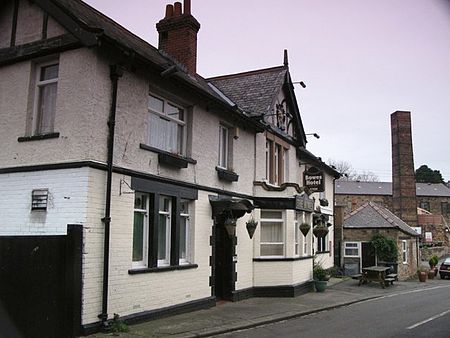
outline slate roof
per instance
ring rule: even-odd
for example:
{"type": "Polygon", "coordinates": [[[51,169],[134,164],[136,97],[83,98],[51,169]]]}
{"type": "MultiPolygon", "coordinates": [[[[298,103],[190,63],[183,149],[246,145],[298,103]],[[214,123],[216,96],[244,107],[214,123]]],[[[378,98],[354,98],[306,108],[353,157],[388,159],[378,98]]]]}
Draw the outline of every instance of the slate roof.
{"type": "Polygon", "coordinates": [[[273,104],[275,97],[285,81],[288,68],[284,66],[270,68],[229,75],[215,77],[206,79],[219,89],[231,100],[239,106],[242,110],[250,115],[256,116],[272,112],[273,104]]]}
{"type": "MultiPolygon", "coordinates": [[[[87,4],[80,0],[50,0],[50,2],[57,6],[63,13],[67,15],[79,25],[82,29],[95,35],[98,40],[103,39],[120,47],[129,54],[130,58],[135,58],[139,57],[164,71],[174,65],[178,66],[178,71],[173,76],[183,80],[189,85],[229,107],[229,102],[225,101],[221,96],[208,85],[204,78],[198,75],[194,76],[188,74],[182,70],[183,66],[178,63],[168,55],[162,52],[144,40],[135,35],[119,24],[87,4]]],[[[42,2],[42,7],[46,6],[46,1],[35,0],[38,5],[42,2]]]]}
{"type": "MultiPolygon", "coordinates": [[[[339,195],[381,195],[392,196],[392,182],[366,182],[344,181],[335,181],[335,193],[339,195]]],[[[416,183],[416,196],[450,197],[450,188],[443,184],[416,183]]]]}
{"type": "Polygon", "coordinates": [[[368,202],[352,212],[345,219],[343,225],[344,229],[372,228],[374,229],[391,228],[399,230],[411,236],[419,236],[419,234],[413,230],[410,226],[387,209],[372,202],[368,202]]]}

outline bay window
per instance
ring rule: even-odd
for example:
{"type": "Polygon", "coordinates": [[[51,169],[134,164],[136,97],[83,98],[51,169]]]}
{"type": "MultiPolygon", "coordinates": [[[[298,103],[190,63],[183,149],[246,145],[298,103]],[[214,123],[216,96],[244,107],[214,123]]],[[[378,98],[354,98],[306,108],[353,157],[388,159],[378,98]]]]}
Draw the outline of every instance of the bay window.
{"type": "Polygon", "coordinates": [[[180,155],[185,155],[186,147],[186,115],[184,109],[181,108],[165,100],[149,94],[148,107],[149,116],[148,139],[148,145],[155,148],[172,153],[180,155]]]}
{"type": "Polygon", "coordinates": [[[261,226],[260,251],[260,256],[284,256],[284,226],[283,211],[275,211],[261,210],[261,220],[260,218],[261,226]]]}

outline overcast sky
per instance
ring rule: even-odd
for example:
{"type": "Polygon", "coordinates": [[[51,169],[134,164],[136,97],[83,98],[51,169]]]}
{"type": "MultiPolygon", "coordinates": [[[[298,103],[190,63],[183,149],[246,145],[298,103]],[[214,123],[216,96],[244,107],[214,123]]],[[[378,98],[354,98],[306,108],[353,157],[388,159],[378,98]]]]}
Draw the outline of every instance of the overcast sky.
{"type": "MultiPolygon", "coordinates": [[[[192,0],[192,13],[202,25],[198,37],[198,72],[203,78],[281,65],[283,61],[283,50],[288,48],[290,72],[294,81],[304,81],[308,88],[296,87],[296,92],[306,133],[319,133],[320,139],[308,137],[307,148],[326,162],[330,159],[347,161],[358,171],[372,171],[383,181],[391,181],[390,114],[397,110],[409,110],[412,114],[415,167],[425,164],[441,172],[446,180],[450,180],[450,0],[197,0],[192,0]]],[[[157,48],[157,33],[155,25],[165,14],[165,5],[173,2],[165,0],[84,0],[157,48]]]]}

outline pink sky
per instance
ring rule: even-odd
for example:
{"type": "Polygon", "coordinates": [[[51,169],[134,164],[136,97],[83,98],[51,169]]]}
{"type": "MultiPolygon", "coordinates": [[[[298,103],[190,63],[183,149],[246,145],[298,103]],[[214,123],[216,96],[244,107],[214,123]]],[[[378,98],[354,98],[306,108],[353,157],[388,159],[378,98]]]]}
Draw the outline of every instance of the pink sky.
{"type": "MultiPolygon", "coordinates": [[[[291,74],[294,81],[305,81],[307,89],[295,88],[306,133],[320,133],[321,139],[309,138],[307,148],[325,161],[329,159],[348,161],[358,171],[373,171],[383,181],[391,181],[390,114],[396,110],[410,110],[412,115],[415,162],[416,168],[423,164],[440,171],[446,180],[450,180],[450,6],[448,0],[308,0],[192,0],[192,13],[202,25],[198,37],[198,74],[207,77],[281,65],[283,61],[283,50],[288,48],[291,74]]],[[[84,0],[157,48],[157,35],[155,24],[164,16],[166,4],[174,2],[163,0],[84,0]]]]}

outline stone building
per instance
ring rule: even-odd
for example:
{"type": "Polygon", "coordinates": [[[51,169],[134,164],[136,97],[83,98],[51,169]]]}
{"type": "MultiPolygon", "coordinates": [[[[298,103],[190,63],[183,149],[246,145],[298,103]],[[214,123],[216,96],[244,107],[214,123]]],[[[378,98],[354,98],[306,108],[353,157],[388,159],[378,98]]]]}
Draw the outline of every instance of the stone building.
{"type": "Polygon", "coordinates": [[[427,240],[430,245],[439,244],[449,247],[450,219],[449,205],[450,201],[450,188],[443,184],[416,183],[414,179],[414,170],[411,129],[411,120],[409,112],[397,112],[392,115],[391,121],[392,129],[392,148],[393,182],[360,182],[339,180],[335,182],[336,205],[343,206],[345,215],[349,215],[353,211],[368,202],[374,202],[392,211],[409,225],[415,227],[421,235],[421,240],[424,244],[427,240]],[[427,212],[417,213],[418,208],[427,212]]]}
{"type": "Polygon", "coordinates": [[[325,267],[332,267],[334,183],[339,174],[306,149],[306,138],[289,70],[287,51],[282,66],[207,79],[196,73],[196,42],[200,23],[191,15],[191,1],[166,6],[166,16],[157,24],[159,48],[153,47],[80,0],[8,0],[0,5],[0,135],[3,150],[0,154],[1,217],[0,238],[0,299],[15,323],[29,336],[41,333],[54,337],[92,332],[109,323],[115,313],[130,322],[212,306],[219,300],[235,301],[254,296],[296,296],[311,289],[314,254],[325,267]],[[315,238],[312,228],[316,225],[327,226],[328,235],[315,238]],[[303,234],[299,224],[309,225],[311,230],[303,234]]]}
{"type": "Polygon", "coordinates": [[[350,213],[343,223],[343,240],[341,264],[347,274],[356,274],[360,272],[362,268],[380,264],[377,258],[376,253],[371,243],[372,238],[376,234],[381,234],[396,241],[398,249],[398,256],[397,263],[394,267],[400,280],[406,279],[416,273],[419,259],[419,244],[418,239],[419,235],[408,225],[386,208],[379,205],[373,202],[367,202],[360,207],[350,213]]]}

